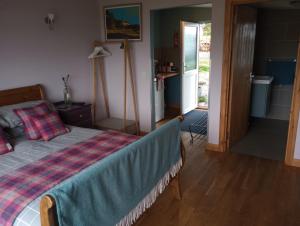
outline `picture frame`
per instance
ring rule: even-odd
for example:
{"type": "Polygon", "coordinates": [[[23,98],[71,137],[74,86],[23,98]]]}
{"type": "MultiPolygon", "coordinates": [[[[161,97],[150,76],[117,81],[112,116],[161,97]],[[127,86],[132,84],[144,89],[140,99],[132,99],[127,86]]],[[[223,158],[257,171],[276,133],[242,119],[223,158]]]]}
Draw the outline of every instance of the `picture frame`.
{"type": "Polygon", "coordinates": [[[137,41],[142,41],[142,3],[136,3],[134,4],[128,4],[109,6],[104,6],[104,20],[105,36],[105,40],[110,41],[130,40],[137,41]]]}

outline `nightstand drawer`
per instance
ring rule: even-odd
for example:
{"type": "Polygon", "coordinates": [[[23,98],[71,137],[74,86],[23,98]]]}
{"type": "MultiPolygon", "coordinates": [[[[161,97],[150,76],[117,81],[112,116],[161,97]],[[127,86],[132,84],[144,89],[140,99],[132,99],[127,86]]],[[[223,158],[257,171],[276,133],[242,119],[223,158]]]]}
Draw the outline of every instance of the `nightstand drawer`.
{"type": "Polygon", "coordinates": [[[86,107],[84,107],[77,109],[75,109],[71,111],[60,112],[60,115],[62,119],[65,123],[70,124],[76,123],[82,121],[90,120],[92,119],[91,110],[90,106],[86,107]]]}
{"type": "Polygon", "coordinates": [[[91,104],[73,104],[71,105],[73,106],[67,107],[60,102],[59,102],[55,104],[57,110],[61,118],[64,123],[70,125],[80,127],[92,128],[93,126],[91,108],[91,104]]]}
{"type": "Polygon", "coordinates": [[[72,123],[72,125],[78,127],[91,128],[93,127],[93,123],[92,120],[86,120],[82,121],[79,121],[75,123],[72,123]]]}

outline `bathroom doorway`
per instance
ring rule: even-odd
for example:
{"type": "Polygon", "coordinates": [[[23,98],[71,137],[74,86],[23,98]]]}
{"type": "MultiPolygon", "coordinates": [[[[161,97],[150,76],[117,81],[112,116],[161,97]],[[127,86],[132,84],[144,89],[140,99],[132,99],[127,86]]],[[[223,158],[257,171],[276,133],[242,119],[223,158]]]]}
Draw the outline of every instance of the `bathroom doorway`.
{"type": "Polygon", "coordinates": [[[295,87],[299,85],[296,75],[296,70],[300,29],[295,24],[299,20],[300,10],[294,8],[286,1],[255,1],[262,3],[248,4],[242,4],[234,7],[232,46],[230,46],[231,51],[231,64],[229,77],[230,85],[228,95],[228,110],[225,107],[224,115],[228,112],[228,116],[226,126],[222,132],[226,136],[225,149],[229,149],[234,152],[273,160],[286,161],[290,158],[290,149],[293,144],[295,145],[295,133],[294,128],[297,127],[295,117],[298,117],[299,109],[293,108],[290,114],[293,103],[292,99],[299,97],[293,91],[295,87]],[[289,125],[290,120],[292,124],[289,125]]]}

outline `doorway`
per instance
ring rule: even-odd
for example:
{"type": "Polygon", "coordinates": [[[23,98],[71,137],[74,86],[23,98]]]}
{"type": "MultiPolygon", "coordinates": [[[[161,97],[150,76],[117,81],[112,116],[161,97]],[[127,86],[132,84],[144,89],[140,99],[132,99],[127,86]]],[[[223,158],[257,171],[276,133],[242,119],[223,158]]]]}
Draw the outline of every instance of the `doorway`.
{"type": "MultiPolygon", "coordinates": [[[[182,130],[189,132],[191,124],[205,116],[205,134],[202,130],[201,134],[206,136],[207,130],[208,109],[198,109],[198,105],[199,97],[198,93],[199,87],[199,67],[206,72],[210,70],[210,56],[209,52],[210,48],[210,26],[203,26],[201,29],[201,24],[210,24],[212,4],[205,4],[203,5],[196,5],[183,7],[155,10],[151,11],[151,35],[153,68],[154,84],[153,82],[154,104],[155,108],[154,113],[156,126],[160,126],[175,117],[181,115],[185,115],[185,123],[183,123],[182,130]],[[206,60],[201,67],[199,66],[201,62],[201,58],[206,60]],[[206,55],[199,54],[205,49],[206,55]],[[199,47],[202,41],[203,48],[199,47]],[[201,40],[201,32],[206,34],[202,34],[201,40]]],[[[201,89],[202,97],[206,98],[204,103],[208,103],[208,79],[209,75],[206,76],[205,88],[201,89]]],[[[191,134],[198,131],[191,128],[191,134]]]]}
{"type": "Polygon", "coordinates": [[[210,64],[210,60],[211,38],[211,22],[207,21],[205,22],[201,22],[199,25],[200,29],[199,54],[199,66],[198,99],[198,108],[203,109],[207,110],[208,109],[209,97],[209,89],[210,69],[211,65],[210,64]]]}
{"type": "Polygon", "coordinates": [[[283,160],[288,164],[293,165],[293,154],[295,142],[295,138],[298,121],[299,107],[296,101],[299,97],[297,92],[293,92],[299,85],[298,73],[296,71],[296,64],[298,45],[298,37],[295,33],[288,33],[286,28],[290,26],[294,32],[296,27],[292,28],[292,25],[282,25],[283,21],[289,22],[286,19],[294,13],[297,14],[296,9],[287,9],[288,3],[283,0],[279,6],[277,1],[258,1],[253,0],[253,4],[247,5],[243,3],[229,1],[229,5],[227,13],[227,30],[231,35],[225,36],[225,44],[228,48],[225,52],[224,60],[231,63],[224,66],[224,73],[222,87],[223,92],[222,105],[220,142],[224,151],[230,149],[237,152],[237,146],[240,145],[240,150],[249,149],[245,153],[260,157],[283,160]],[[273,152],[277,146],[281,146],[281,153],[274,158],[273,152]],[[264,153],[255,153],[261,144],[263,144],[262,149],[264,153]],[[285,29],[280,31],[280,26],[274,24],[274,20],[280,23],[285,29]],[[292,41],[293,45],[287,50],[285,43],[292,41]],[[273,24],[261,25],[262,21],[272,21],[273,24]],[[267,44],[260,40],[260,36],[267,40],[267,44]],[[268,33],[263,34],[261,33],[268,28],[268,33]],[[272,12],[272,8],[276,6],[276,12],[272,12]],[[262,53],[262,50],[267,50],[267,55],[262,53]],[[286,95],[281,94],[290,88],[286,95]],[[272,25],[276,27],[272,34],[272,25]],[[281,20],[278,15],[285,15],[281,20]],[[265,19],[273,15],[273,19],[265,19]],[[260,29],[259,26],[264,26],[264,29],[260,29]],[[282,38],[287,36],[289,40],[282,38]],[[284,96],[285,100],[279,100],[284,96]],[[248,137],[248,141],[242,144],[248,137]],[[284,9],[279,9],[279,7],[284,7],[284,9]],[[277,104],[281,102],[281,107],[277,104]],[[280,69],[284,72],[279,73],[280,69]],[[287,109],[284,115],[284,109],[287,109]],[[269,154],[266,151],[271,150],[269,154]],[[259,19],[263,16],[263,20],[259,19]]]}

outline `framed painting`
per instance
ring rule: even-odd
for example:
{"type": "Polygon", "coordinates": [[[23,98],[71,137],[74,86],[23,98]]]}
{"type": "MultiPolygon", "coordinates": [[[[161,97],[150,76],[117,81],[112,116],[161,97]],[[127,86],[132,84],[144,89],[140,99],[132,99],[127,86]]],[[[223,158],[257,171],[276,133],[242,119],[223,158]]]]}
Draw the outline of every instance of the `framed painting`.
{"type": "Polygon", "coordinates": [[[142,25],[141,12],[142,4],[127,4],[129,5],[108,6],[104,7],[105,39],[108,40],[126,40],[124,39],[131,40],[142,40],[142,25]]]}

